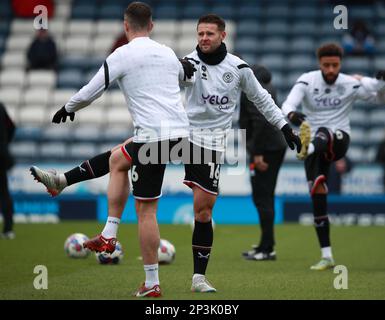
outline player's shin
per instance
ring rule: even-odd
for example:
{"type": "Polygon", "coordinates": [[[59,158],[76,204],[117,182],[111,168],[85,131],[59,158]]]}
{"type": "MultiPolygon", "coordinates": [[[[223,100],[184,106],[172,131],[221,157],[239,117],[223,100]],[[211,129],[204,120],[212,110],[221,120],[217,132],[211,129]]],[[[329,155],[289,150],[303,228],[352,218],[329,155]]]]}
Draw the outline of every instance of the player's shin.
{"type": "Polygon", "coordinates": [[[213,236],[212,219],[208,222],[200,222],[196,220],[195,222],[192,240],[192,246],[194,265],[194,274],[198,274],[205,275],[207,266],[208,264],[210,255],[213,242],[213,236]]]}
{"type": "Polygon", "coordinates": [[[103,176],[110,172],[109,163],[109,159],[111,154],[111,150],[106,152],[98,155],[90,159],[85,161],[78,166],[64,173],[64,175],[67,181],[67,185],[69,186],[73,184],[103,176]]]}
{"type": "Polygon", "coordinates": [[[331,250],[330,235],[330,226],[329,219],[327,213],[327,194],[323,193],[316,193],[312,195],[313,210],[314,216],[314,223],[317,235],[319,242],[321,248],[322,258],[331,258],[332,256],[331,250]]]}

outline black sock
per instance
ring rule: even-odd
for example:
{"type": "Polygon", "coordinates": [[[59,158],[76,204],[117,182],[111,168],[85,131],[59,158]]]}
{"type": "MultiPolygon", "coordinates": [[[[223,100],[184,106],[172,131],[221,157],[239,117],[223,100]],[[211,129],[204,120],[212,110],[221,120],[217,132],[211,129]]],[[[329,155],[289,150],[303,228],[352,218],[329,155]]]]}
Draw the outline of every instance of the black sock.
{"type": "Polygon", "coordinates": [[[327,194],[314,194],[312,197],[313,207],[314,219],[314,223],[319,242],[321,248],[328,247],[330,246],[330,226],[328,217],[327,212],[327,194]]]}
{"type": "Polygon", "coordinates": [[[211,221],[206,223],[195,221],[195,225],[193,233],[192,242],[192,247],[194,263],[194,274],[196,273],[204,275],[205,274],[210,255],[212,245],[213,241],[213,230],[211,221]]]}
{"type": "Polygon", "coordinates": [[[64,174],[66,178],[68,186],[79,182],[100,177],[110,172],[109,165],[109,158],[111,154],[111,150],[107,152],[103,153],[96,156],[91,159],[84,162],[80,165],[65,173],[64,174]]]}

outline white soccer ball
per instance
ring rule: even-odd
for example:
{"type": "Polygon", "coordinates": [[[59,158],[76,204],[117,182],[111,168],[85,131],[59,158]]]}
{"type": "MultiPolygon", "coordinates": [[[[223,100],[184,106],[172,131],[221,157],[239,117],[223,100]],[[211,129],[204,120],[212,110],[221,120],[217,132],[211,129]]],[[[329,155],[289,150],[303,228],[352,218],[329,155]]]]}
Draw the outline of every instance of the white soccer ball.
{"type": "Polygon", "coordinates": [[[84,248],[83,247],[83,243],[89,239],[85,234],[79,233],[74,233],[67,238],[64,245],[64,250],[68,257],[75,258],[85,258],[89,255],[90,251],[88,249],[84,248]]]}
{"type": "Polygon", "coordinates": [[[123,253],[123,249],[121,243],[117,240],[114,252],[110,254],[111,253],[103,252],[95,252],[96,260],[101,264],[118,264],[122,260],[124,255],[123,253]]]}
{"type": "Polygon", "coordinates": [[[169,241],[164,239],[160,239],[160,244],[158,250],[158,263],[161,264],[169,264],[173,262],[175,258],[176,251],[174,245],[170,242],[169,241]]]}

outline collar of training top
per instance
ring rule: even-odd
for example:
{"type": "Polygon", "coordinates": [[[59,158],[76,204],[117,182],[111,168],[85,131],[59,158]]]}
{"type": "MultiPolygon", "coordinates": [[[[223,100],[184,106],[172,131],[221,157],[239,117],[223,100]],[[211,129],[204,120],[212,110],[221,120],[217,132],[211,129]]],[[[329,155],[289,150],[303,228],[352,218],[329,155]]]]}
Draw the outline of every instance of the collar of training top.
{"type": "Polygon", "coordinates": [[[227,52],[226,45],[222,42],[220,46],[213,52],[209,53],[206,53],[202,52],[198,45],[197,45],[196,49],[199,57],[203,62],[209,65],[216,65],[222,62],[226,56],[227,52]]]}

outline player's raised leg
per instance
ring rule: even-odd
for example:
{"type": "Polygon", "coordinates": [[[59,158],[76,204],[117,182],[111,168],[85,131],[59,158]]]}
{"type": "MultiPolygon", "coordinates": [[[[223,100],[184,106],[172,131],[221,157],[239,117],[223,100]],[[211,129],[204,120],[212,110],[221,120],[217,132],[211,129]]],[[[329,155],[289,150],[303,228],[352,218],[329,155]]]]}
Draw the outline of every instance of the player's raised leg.
{"type": "Polygon", "coordinates": [[[109,150],[81,163],[81,164],[64,173],[59,173],[54,169],[44,170],[36,166],[31,166],[30,171],[35,180],[45,185],[49,194],[54,197],[60,194],[66,187],[84,181],[101,177],[109,173],[109,160],[111,153],[119,149],[124,145],[132,141],[131,137],[122,144],[116,146],[109,150]]]}

